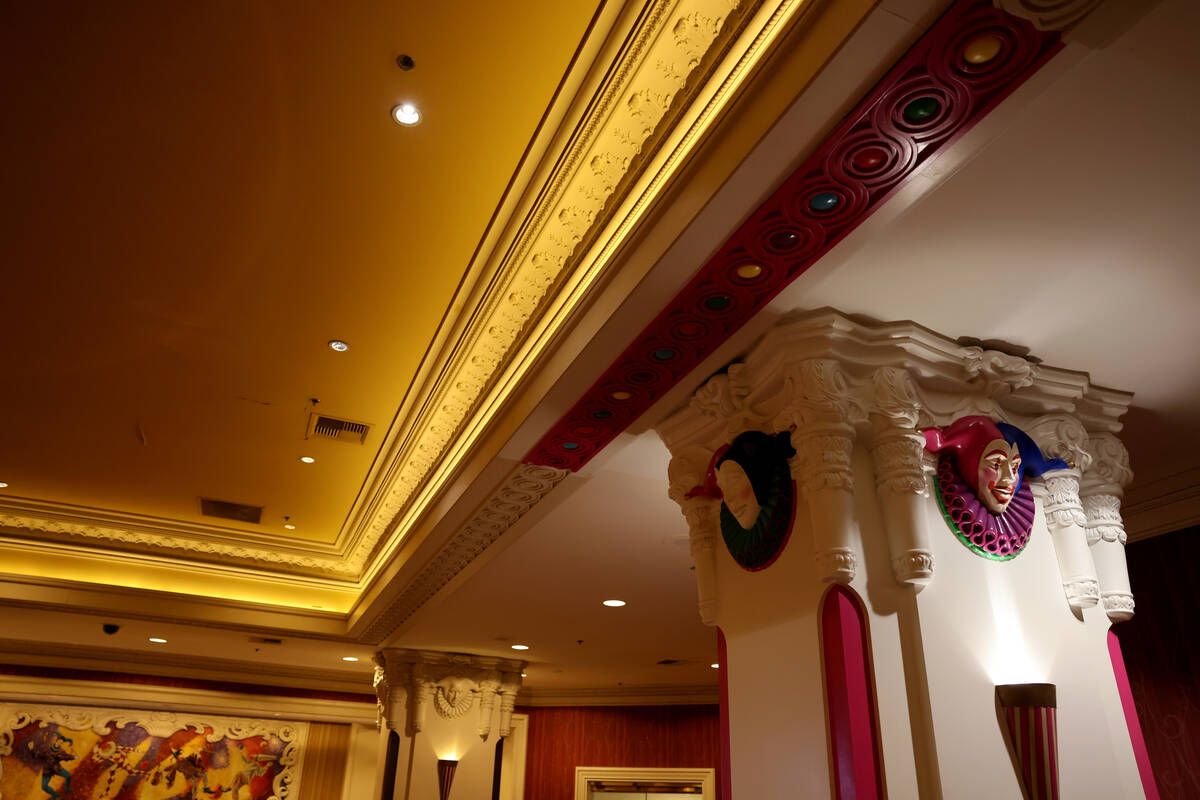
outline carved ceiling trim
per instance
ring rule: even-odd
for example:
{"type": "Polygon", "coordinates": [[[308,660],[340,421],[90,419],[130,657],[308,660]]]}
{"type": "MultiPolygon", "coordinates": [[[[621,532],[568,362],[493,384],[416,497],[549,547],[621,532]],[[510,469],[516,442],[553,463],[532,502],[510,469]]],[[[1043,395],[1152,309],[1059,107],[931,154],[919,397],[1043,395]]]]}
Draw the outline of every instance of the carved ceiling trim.
{"type": "Polygon", "coordinates": [[[357,638],[361,642],[380,643],[410,618],[443,587],[478,557],[565,478],[567,471],[544,467],[520,465],[510,473],[503,485],[490,495],[450,541],[406,585],[400,595],[359,634],[357,638]]]}
{"type": "Polygon", "coordinates": [[[433,369],[409,409],[390,433],[379,476],[334,546],[291,539],[104,512],[76,516],[74,508],[0,509],[0,524],[17,536],[106,546],[111,549],[150,552],[187,564],[209,562],[284,572],[296,572],[367,584],[441,490],[498,409],[603,272],[616,248],[716,119],[719,108],[733,96],[800,12],[819,0],[652,0],[623,9],[623,41],[605,42],[618,55],[583,67],[585,92],[564,102],[580,110],[549,137],[552,143],[536,180],[528,183],[516,206],[522,208],[492,249],[480,255],[479,279],[458,298],[468,310],[441,332],[428,360],[433,369]]]}
{"type": "Polygon", "coordinates": [[[931,157],[971,127],[1061,49],[1058,34],[1038,31],[1032,24],[994,8],[988,0],[958,0],[815,151],[715,254],[571,409],[526,456],[525,461],[577,471],[782,290],[862,222],[931,157]]]}
{"type": "MultiPolygon", "coordinates": [[[[797,0],[685,0],[649,3],[625,44],[622,57],[591,101],[588,114],[576,128],[551,177],[538,189],[538,200],[500,256],[491,289],[476,310],[475,322],[453,342],[454,354],[420,406],[422,411],[403,438],[408,445],[395,458],[389,484],[378,491],[369,515],[359,520],[346,560],[368,580],[420,516],[493,415],[582,300],[587,286],[597,279],[615,251],[610,235],[601,255],[591,255],[589,245],[610,224],[621,199],[629,205],[628,187],[643,175],[686,112],[715,75],[734,39],[779,31],[803,4],[797,0]],[[766,7],[782,13],[761,14],[766,7]]],[[[678,169],[680,158],[660,167],[655,183],[644,187],[623,220],[622,236],[645,211],[664,180],[678,169]]],[[[754,58],[735,60],[734,75],[719,75],[716,80],[742,82],[768,48],[751,49],[754,58]]],[[[716,118],[710,113],[690,122],[687,147],[692,148],[716,118]]]]}

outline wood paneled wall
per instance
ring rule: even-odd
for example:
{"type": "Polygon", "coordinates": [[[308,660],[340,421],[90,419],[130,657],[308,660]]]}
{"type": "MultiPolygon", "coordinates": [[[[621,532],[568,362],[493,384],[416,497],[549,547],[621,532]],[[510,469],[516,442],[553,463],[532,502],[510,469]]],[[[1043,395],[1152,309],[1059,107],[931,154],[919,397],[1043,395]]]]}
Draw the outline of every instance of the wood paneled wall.
{"type": "Polygon", "coordinates": [[[337,800],[342,793],[351,733],[351,726],[347,724],[321,723],[310,723],[308,740],[301,773],[299,800],[337,800]]]}
{"type": "Polygon", "coordinates": [[[713,768],[718,770],[717,785],[721,786],[719,760],[719,713],[717,704],[689,706],[523,708],[518,710],[529,715],[525,800],[571,800],[576,766],[713,768]]]}
{"type": "Polygon", "coordinates": [[[1127,548],[1131,584],[1137,608],[1134,618],[1113,627],[1123,650],[1130,685],[1162,800],[1194,800],[1200,797],[1200,622],[1200,526],[1132,543],[1127,548]]]}

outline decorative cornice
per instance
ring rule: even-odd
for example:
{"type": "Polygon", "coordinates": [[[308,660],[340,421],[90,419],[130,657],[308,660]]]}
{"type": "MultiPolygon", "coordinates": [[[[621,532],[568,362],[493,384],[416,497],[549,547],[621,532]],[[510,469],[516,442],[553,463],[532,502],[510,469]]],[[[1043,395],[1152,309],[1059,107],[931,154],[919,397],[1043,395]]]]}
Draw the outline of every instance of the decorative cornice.
{"type": "Polygon", "coordinates": [[[358,636],[360,642],[380,643],[413,615],[444,586],[481,554],[565,478],[567,471],[544,467],[520,465],[511,472],[502,486],[489,496],[465,525],[407,585],[403,592],[358,636]]]}
{"type": "Polygon", "coordinates": [[[499,698],[499,736],[507,736],[511,730],[511,720],[517,694],[521,687],[521,674],[526,662],[515,660],[465,654],[403,649],[384,649],[376,655],[375,685],[381,717],[390,729],[413,735],[423,730],[427,709],[431,706],[442,719],[452,720],[461,717],[479,702],[478,735],[486,740],[491,731],[492,713],[499,698]]]}
{"type": "MultiPolygon", "coordinates": [[[[1041,66],[1059,48],[1058,35],[1039,33],[1032,25],[995,9],[988,2],[959,0],[817,149],[724,245],[526,457],[527,461],[576,471],[777,294],[872,213],[907,178],[942,147],[965,131],[1041,66]],[[983,63],[968,63],[963,54],[969,42],[981,37],[1002,38],[1005,46],[983,63]]],[[[997,356],[988,356],[991,375],[1008,368],[997,356]]],[[[1013,389],[1012,380],[999,382],[1013,389]]]]}
{"type": "Polygon", "coordinates": [[[630,3],[611,16],[619,25],[596,34],[615,37],[595,51],[608,54],[576,71],[580,95],[567,94],[555,101],[563,113],[559,127],[538,134],[546,149],[515,194],[518,212],[478,258],[457,302],[470,311],[448,321],[428,359],[429,373],[389,434],[381,471],[333,549],[269,536],[225,534],[163,520],[161,525],[114,516],[103,521],[62,519],[50,514],[11,514],[7,522],[22,535],[102,542],[121,549],[150,549],[184,561],[205,560],[352,579],[365,586],[423,514],[542,349],[551,342],[641,216],[806,3],[801,0],[653,0],[643,5],[630,3]],[[599,255],[589,250],[602,231],[606,232],[599,255]]]}

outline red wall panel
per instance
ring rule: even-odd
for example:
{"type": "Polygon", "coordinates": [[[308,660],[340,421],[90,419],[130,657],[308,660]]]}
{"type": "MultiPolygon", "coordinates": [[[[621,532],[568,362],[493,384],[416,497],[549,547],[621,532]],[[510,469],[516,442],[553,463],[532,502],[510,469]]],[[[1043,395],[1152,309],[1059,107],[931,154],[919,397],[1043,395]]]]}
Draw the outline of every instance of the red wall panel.
{"type": "Polygon", "coordinates": [[[1124,655],[1129,681],[1161,800],[1194,800],[1200,797],[1200,635],[1197,622],[1200,614],[1200,527],[1131,543],[1127,550],[1131,583],[1136,603],[1136,617],[1113,627],[1124,655]]]}
{"type": "Polygon", "coordinates": [[[715,705],[683,706],[524,708],[517,710],[530,715],[525,792],[525,800],[571,800],[576,766],[713,768],[718,770],[717,785],[721,785],[719,762],[719,707],[715,705]]]}

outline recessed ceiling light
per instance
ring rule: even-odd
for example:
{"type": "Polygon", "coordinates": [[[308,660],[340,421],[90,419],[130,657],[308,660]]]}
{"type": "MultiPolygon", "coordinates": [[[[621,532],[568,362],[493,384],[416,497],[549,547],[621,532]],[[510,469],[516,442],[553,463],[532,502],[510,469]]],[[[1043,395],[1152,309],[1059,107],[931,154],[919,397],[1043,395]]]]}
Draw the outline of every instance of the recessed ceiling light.
{"type": "Polygon", "coordinates": [[[349,344],[342,340],[335,339],[328,342],[328,347],[332,350],[338,352],[344,352],[349,350],[349,344]]]}
{"type": "Polygon", "coordinates": [[[526,678],[527,677],[527,673],[522,672],[520,675],[522,678],[526,678]]]}
{"type": "Polygon", "coordinates": [[[622,607],[626,605],[626,601],[613,599],[603,601],[603,605],[609,607],[617,608],[618,607],[622,607]]]}
{"type": "Polygon", "coordinates": [[[719,663],[714,663],[710,665],[710,667],[715,669],[719,668],[719,663]]]}
{"type": "Polygon", "coordinates": [[[282,526],[288,530],[294,530],[296,529],[296,525],[291,523],[286,523],[282,526]]]}
{"type": "Polygon", "coordinates": [[[6,488],[10,485],[6,482],[0,482],[0,489],[6,488]]]}
{"type": "Polygon", "coordinates": [[[168,642],[165,638],[157,637],[149,637],[148,641],[152,643],[158,643],[160,644],[168,642]]]}
{"type": "Polygon", "coordinates": [[[401,103],[392,108],[392,115],[395,121],[401,125],[410,126],[417,124],[420,120],[421,116],[416,107],[411,103],[401,103]]]}
{"type": "Polygon", "coordinates": [[[301,462],[308,464],[315,463],[315,458],[308,456],[304,456],[300,458],[301,462]]]}
{"type": "Polygon", "coordinates": [[[358,662],[360,658],[352,656],[344,656],[341,660],[348,662],[358,662]]]}
{"type": "Polygon", "coordinates": [[[526,650],[530,649],[528,645],[520,644],[511,645],[511,649],[518,650],[526,650]]]}

